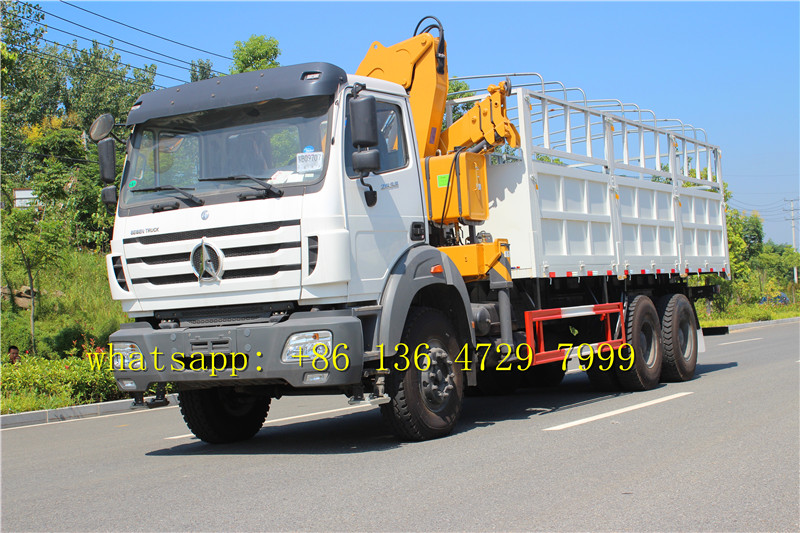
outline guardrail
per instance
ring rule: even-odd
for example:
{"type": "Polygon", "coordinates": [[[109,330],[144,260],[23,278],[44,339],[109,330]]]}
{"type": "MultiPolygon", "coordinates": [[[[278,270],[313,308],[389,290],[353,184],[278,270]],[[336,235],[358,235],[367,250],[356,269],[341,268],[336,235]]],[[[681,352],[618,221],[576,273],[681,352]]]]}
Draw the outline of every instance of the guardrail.
{"type": "MultiPolygon", "coordinates": [[[[661,119],[651,110],[641,108],[636,104],[613,99],[588,99],[582,89],[565,85],[558,81],[546,81],[539,73],[512,73],[457,77],[453,80],[500,80],[514,78],[514,88],[508,102],[508,116],[519,130],[523,141],[529,143],[525,151],[537,159],[554,161],[572,167],[620,175],[632,174],[640,178],[670,182],[675,186],[689,184],[722,193],[721,150],[708,142],[705,130],[672,118],[661,119]],[[538,81],[525,81],[532,77],[538,81]]],[[[453,106],[482,100],[487,93],[485,89],[471,89],[449,95],[458,97],[447,102],[446,124],[453,124],[453,106]],[[457,96],[464,93],[475,93],[467,96],[457,96]]],[[[512,151],[505,147],[495,162],[522,157],[520,151],[512,151]]]]}

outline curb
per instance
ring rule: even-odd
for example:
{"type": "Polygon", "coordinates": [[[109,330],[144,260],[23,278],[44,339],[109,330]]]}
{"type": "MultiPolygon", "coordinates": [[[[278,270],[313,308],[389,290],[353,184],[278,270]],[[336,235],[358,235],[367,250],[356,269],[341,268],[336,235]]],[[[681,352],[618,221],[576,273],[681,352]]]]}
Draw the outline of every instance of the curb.
{"type": "MultiPolygon", "coordinates": [[[[42,424],[84,418],[91,418],[97,416],[134,411],[131,407],[132,399],[121,400],[84,405],[72,406],[49,410],[42,410],[11,414],[0,415],[0,429],[42,424]]],[[[171,405],[177,405],[177,394],[173,393],[166,396],[171,405]]]]}
{"type": "Polygon", "coordinates": [[[800,317],[792,317],[788,318],[766,321],[746,323],[740,324],[736,324],[728,326],[729,330],[734,331],[732,330],[747,329],[752,328],[769,326],[787,323],[791,323],[800,322],[800,317]]]}

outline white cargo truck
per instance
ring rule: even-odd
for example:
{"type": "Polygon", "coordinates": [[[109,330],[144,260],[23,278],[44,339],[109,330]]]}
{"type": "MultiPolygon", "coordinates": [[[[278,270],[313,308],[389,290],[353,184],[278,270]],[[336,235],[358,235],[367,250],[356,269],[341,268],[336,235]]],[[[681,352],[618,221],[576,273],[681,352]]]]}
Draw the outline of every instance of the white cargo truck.
{"type": "MultiPolygon", "coordinates": [[[[689,276],[729,272],[719,148],[708,143],[703,131],[621,102],[587,100],[582,92],[529,75],[492,76],[487,94],[445,101],[448,83],[444,33],[437,20],[406,41],[387,48],[374,42],[355,75],[328,63],[309,63],[210,79],[144,94],[126,117],[131,130],[119,194],[113,184],[102,191],[105,202],[117,208],[114,232],[107,261],[111,293],[133,320],[111,336],[114,375],[121,389],[139,395],[153,384],[175,383],[183,415],[193,434],[210,443],[248,439],[262,427],[272,399],[299,394],[346,394],[352,401],[378,403],[392,430],[402,439],[419,440],[447,435],[457,423],[467,386],[487,394],[510,393],[521,383],[551,387],[562,380],[568,359],[577,357],[593,383],[604,389],[647,390],[663,381],[692,379],[702,339],[692,301],[713,294],[714,286],[688,286],[689,276]],[[454,123],[449,105],[467,102],[475,105],[454,123]]],[[[104,115],[91,128],[99,149],[102,179],[114,183],[113,118],[104,115]]]]}

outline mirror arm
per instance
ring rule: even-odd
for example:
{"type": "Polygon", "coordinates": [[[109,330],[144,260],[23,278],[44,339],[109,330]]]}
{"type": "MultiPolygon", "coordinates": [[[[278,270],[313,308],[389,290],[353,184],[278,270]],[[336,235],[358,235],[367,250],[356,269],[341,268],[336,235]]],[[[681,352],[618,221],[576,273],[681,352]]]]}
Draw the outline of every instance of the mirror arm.
{"type": "Polygon", "coordinates": [[[368,188],[368,190],[364,192],[365,199],[368,207],[373,207],[377,202],[377,193],[370,184],[366,183],[363,178],[367,177],[363,175],[359,178],[361,183],[361,184],[368,188]]]}

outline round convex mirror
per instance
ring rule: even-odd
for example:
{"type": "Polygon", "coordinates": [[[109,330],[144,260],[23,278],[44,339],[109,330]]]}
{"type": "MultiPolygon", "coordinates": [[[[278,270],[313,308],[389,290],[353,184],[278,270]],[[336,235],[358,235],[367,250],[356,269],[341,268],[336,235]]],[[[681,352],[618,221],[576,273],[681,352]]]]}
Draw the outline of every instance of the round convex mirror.
{"type": "Polygon", "coordinates": [[[92,123],[90,130],[90,137],[96,142],[100,141],[108,135],[112,130],[115,124],[115,120],[113,116],[107,113],[100,116],[92,123]]]}

